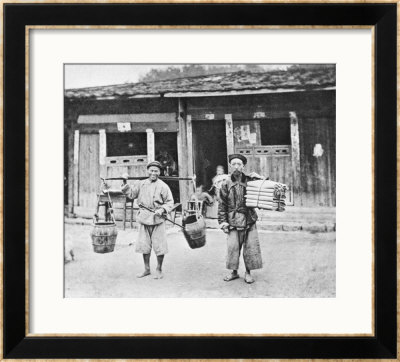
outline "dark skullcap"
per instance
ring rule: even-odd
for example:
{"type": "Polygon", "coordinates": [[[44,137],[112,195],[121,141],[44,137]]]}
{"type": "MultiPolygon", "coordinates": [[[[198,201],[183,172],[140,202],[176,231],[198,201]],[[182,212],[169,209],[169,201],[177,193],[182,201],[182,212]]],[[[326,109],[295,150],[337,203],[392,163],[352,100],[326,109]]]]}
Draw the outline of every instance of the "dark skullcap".
{"type": "Polygon", "coordinates": [[[247,158],[241,154],[231,154],[228,156],[229,162],[229,163],[234,159],[236,158],[242,160],[242,161],[245,166],[247,162],[247,158]]]}

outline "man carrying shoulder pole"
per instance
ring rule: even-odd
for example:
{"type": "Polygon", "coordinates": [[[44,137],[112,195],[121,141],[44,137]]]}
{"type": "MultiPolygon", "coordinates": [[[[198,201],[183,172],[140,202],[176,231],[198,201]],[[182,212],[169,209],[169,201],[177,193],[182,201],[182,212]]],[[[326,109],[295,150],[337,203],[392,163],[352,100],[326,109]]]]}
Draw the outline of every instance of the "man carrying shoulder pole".
{"type": "Polygon", "coordinates": [[[144,271],[136,277],[141,278],[151,274],[150,267],[150,256],[152,248],[157,256],[157,265],[155,279],[161,279],[163,276],[162,271],[162,267],[164,256],[168,251],[164,216],[170,212],[174,204],[173,197],[170,189],[166,183],[159,179],[159,177],[162,167],[158,161],[152,161],[147,166],[148,178],[138,182],[132,188],[131,199],[138,199],[138,205],[143,205],[147,208],[140,207],[137,216],[137,221],[139,224],[139,233],[135,248],[135,251],[143,254],[144,266],[144,271]]]}

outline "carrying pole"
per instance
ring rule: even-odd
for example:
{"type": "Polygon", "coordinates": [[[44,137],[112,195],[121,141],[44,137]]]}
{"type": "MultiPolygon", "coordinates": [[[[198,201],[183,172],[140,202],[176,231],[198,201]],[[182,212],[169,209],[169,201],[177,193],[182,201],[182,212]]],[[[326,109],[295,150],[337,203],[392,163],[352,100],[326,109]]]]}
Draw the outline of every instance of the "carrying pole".
{"type": "MultiPolygon", "coordinates": [[[[162,180],[171,181],[192,181],[194,178],[194,176],[190,177],[184,177],[164,176],[159,176],[158,178],[162,180]]],[[[148,178],[148,176],[140,176],[136,177],[128,177],[128,180],[143,180],[148,178]]],[[[105,180],[121,180],[124,178],[120,177],[112,177],[108,178],[103,179],[105,180]]]]}
{"type": "MultiPolygon", "coordinates": [[[[185,228],[181,225],[167,218],[166,216],[160,215],[160,217],[167,221],[168,221],[175,225],[180,227],[180,228],[184,229],[185,228]]],[[[153,213],[155,213],[155,211],[147,207],[140,203],[138,206],[149,211],[153,213]]]]}

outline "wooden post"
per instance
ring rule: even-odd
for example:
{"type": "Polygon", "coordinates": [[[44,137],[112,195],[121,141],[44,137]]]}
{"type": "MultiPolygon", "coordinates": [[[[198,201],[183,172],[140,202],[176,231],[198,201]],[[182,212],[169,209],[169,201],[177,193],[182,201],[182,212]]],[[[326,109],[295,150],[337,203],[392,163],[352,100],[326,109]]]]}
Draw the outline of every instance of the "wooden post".
{"type": "MultiPolygon", "coordinates": [[[[232,114],[225,114],[226,137],[227,153],[227,155],[235,153],[234,152],[234,144],[233,129],[233,125],[232,114]]],[[[229,161],[226,162],[229,164],[229,161]]]]}
{"type": "Polygon", "coordinates": [[[151,162],[155,160],[155,149],[154,134],[153,129],[146,129],[147,137],[147,156],[148,162],[151,162]]]}
{"type": "MultiPolygon", "coordinates": [[[[181,98],[178,98],[178,126],[177,139],[178,161],[178,168],[179,176],[184,177],[188,177],[187,156],[187,140],[186,136],[185,111],[185,105],[181,98]]],[[[189,198],[189,181],[179,181],[180,201],[182,205],[186,205],[189,198]]]]}
{"type": "Polygon", "coordinates": [[[327,145],[326,150],[327,161],[328,183],[328,206],[331,206],[329,207],[335,206],[335,201],[333,197],[333,189],[332,176],[331,159],[332,155],[332,151],[334,152],[336,151],[331,149],[332,145],[331,144],[331,135],[330,133],[332,128],[329,125],[329,119],[328,121],[325,128],[325,132],[327,145]]]}
{"type": "Polygon", "coordinates": [[[289,112],[290,121],[291,143],[291,158],[293,182],[292,186],[293,190],[293,201],[294,205],[300,206],[301,202],[301,181],[300,158],[300,153],[299,130],[298,119],[295,112],[289,112]]]}
{"type": "Polygon", "coordinates": [[[188,163],[187,161],[188,167],[188,172],[190,176],[194,175],[193,160],[193,143],[192,126],[192,122],[191,115],[187,115],[186,119],[187,119],[186,125],[187,133],[187,147],[188,163]]]}
{"type": "Polygon", "coordinates": [[[74,136],[73,129],[71,126],[67,127],[66,132],[68,132],[68,154],[67,158],[68,166],[68,213],[71,217],[74,211],[73,205],[74,207],[74,136]]]}
{"type": "Polygon", "coordinates": [[[74,193],[73,191],[74,199],[74,206],[79,206],[79,145],[80,139],[79,134],[79,130],[75,130],[74,135],[74,156],[73,160],[74,166],[74,193]]]}
{"type": "Polygon", "coordinates": [[[100,177],[105,178],[107,177],[106,170],[105,159],[107,150],[106,147],[106,134],[105,129],[100,129],[99,132],[99,165],[100,177]]]}

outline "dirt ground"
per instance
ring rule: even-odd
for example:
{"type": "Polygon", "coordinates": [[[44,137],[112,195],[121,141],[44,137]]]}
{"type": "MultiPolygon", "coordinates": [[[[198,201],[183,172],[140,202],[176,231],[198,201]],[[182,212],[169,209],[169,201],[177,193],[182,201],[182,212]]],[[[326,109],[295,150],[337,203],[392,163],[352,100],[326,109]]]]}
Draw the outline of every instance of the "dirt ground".
{"type": "MultiPolygon", "coordinates": [[[[182,233],[175,229],[168,229],[169,252],[165,257],[163,268],[164,278],[160,280],[153,279],[153,275],[140,279],[135,276],[143,270],[142,255],[135,253],[133,244],[137,236],[137,232],[128,228],[124,231],[119,228],[116,247],[113,253],[99,254],[93,252],[90,235],[92,226],[65,224],[65,243],[73,247],[75,260],[65,264],[65,297],[127,298],[146,297],[210,297],[214,298],[235,297],[335,297],[336,274],[335,267],[336,256],[335,233],[281,232],[259,231],[264,265],[263,269],[251,272],[257,282],[249,285],[243,281],[244,267],[242,257],[239,272],[241,278],[227,283],[222,279],[228,272],[225,268],[225,251],[226,245],[225,234],[219,230],[207,230],[207,244],[201,249],[190,249],[182,233]]],[[[153,273],[156,265],[156,257],[152,252],[151,266],[153,273]]]]}

